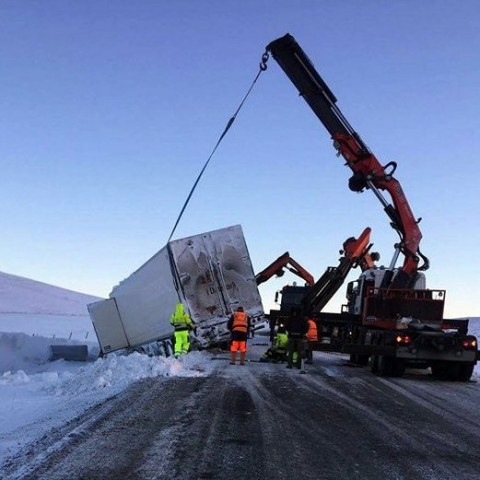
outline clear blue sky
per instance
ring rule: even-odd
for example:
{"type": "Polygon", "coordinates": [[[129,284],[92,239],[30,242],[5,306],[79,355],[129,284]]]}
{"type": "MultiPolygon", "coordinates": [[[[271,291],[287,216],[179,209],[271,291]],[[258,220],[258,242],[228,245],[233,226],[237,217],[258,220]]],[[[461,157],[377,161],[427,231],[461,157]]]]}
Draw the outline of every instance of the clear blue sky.
{"type": "MultiPolygon", "coordinates": [[[[396,176],[401,182],[415,215],[422,218],[422,250],[431,260],[427,286],[447,289],[446,316],[478,316],[479,246],[480,88],[480,4],[477,0],[331,1],[125,1],[85,0],[31,1],[3,0],[0,4],[0,217],[2,226],[0,270],[90,294],[107,296],[111,288],[164,246],[190,188],[226,124],[256,74],[261,55],[269,42],[288,32],[295,36],[337,97],[339,107],[382,163],[398,161],[396,176]]],[[[328,265],[336,265],[342,241],[369,226],[373,229],[372,239],[385,264],[389,263],[397,237],[373,193],[354,194],[346,187],[350,172],[336,156],[327,133],[272,58],[266,70],[208,168],[174,236],[178,238],[236,224],[242,225],[256,272],[287,250],[317,278],[328,265]]],[[[287,275],[260,288],[266,309],[271,307],[274,291],[295,277],[287,275]]],[[[344,300],[344,288],[328,306],[335,311],[344,300]]]]}

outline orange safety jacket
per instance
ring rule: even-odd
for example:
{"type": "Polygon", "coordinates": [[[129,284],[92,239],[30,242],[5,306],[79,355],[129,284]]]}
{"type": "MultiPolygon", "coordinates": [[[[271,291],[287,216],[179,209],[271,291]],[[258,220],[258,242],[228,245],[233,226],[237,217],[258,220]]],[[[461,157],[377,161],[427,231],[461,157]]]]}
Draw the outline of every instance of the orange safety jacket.
{"type": "Polygon", "coordinates": [[[316,322],[312,319],[307,320],[309,328],[306,335],[307,339],[307,341],[312,342],[317,341],[318,339],[318,334],[316,322]]]}
{"type": "Polygon", "coordinates": [[[247,333],[248,329],[247,313],[243,312],[234,312],[233,316],[233,320],[232,331],[247,333]]]}

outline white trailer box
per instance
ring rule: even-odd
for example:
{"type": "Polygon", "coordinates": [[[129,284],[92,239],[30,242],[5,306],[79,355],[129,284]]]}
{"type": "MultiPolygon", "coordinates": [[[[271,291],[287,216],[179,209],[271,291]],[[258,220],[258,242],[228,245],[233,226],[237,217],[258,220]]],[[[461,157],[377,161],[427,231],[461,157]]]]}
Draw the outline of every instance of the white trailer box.
{"type": "Polygon", "coordinates": [[[103,353],[153,342],[169,341],[173,333],[169,320],[177,302],[183,302],[197,328],[192,340],[198,347],[205,348],[227,341],[230,336],[226,326],[230,314],[241,305],[257,326],[264,321],[264,313],[252,266],[241,227],[237,225],[170,242],[140,268],[112,289],[109,299],[87,305],[103,353]]]}

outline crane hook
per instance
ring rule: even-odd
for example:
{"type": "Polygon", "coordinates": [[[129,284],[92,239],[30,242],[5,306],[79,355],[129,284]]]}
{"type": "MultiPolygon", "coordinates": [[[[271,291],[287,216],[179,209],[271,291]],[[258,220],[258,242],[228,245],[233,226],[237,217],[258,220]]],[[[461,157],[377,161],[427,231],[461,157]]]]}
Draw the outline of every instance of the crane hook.
{"type": "Polygon", "coordinates": [[[265,52],[262,56],[260,64],[260,69],[261,71],[265,71],[267,68],[267,62],[269,59],[269,55],[267,51],[265,51],[265,52]]]}

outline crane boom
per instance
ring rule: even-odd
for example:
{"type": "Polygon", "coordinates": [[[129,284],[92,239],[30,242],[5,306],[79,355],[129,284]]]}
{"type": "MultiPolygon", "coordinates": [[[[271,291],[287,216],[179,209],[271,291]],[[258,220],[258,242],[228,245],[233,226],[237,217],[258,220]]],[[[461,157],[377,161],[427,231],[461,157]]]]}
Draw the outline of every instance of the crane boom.
{"type": "Polygon", "coordinates": [[[414,283],[418,270],[427,270],[429,265],[428,259],[420,252],[419,247],[422,236],[419,227],[400,184],[393,176],[397,165],[394,161],[382,166],[381,164],[346,119],[336,104],[337,100],[333,93],[318,73],[312,63],[292,35],[288,34],[268,44],[266,48],[297,88],[301,95],[331,135],[338,153],[345,159],[353,173],[348,186],[354,191],[362,191],[370,188],[382,204],[386,213],[390,219],[392,226],[400,236],[400,243],[396,244],[396,253],[390,269],[390,275],[385,276],[385,284],[394,288],[408,288],[414,283]],[[404,255],[404,263],[391,285],[394,264],[400,252],[404,255]],[[382,195],[381,190],[388,192],[392,200],[393,206],[382,195]],[[419,267],[420,257],[424,263],[419,267]]]}
{"type": "Polygon", "coordinates": [[[313,276],[290,256],[289,252],[286,252],[279,257],[267,267],[255,276],[257,286],[269,280],[273,276],[282,276],[284,272],[282,268],[285,268],[304,280],[309,287],[315,283],[313,276]]]}

